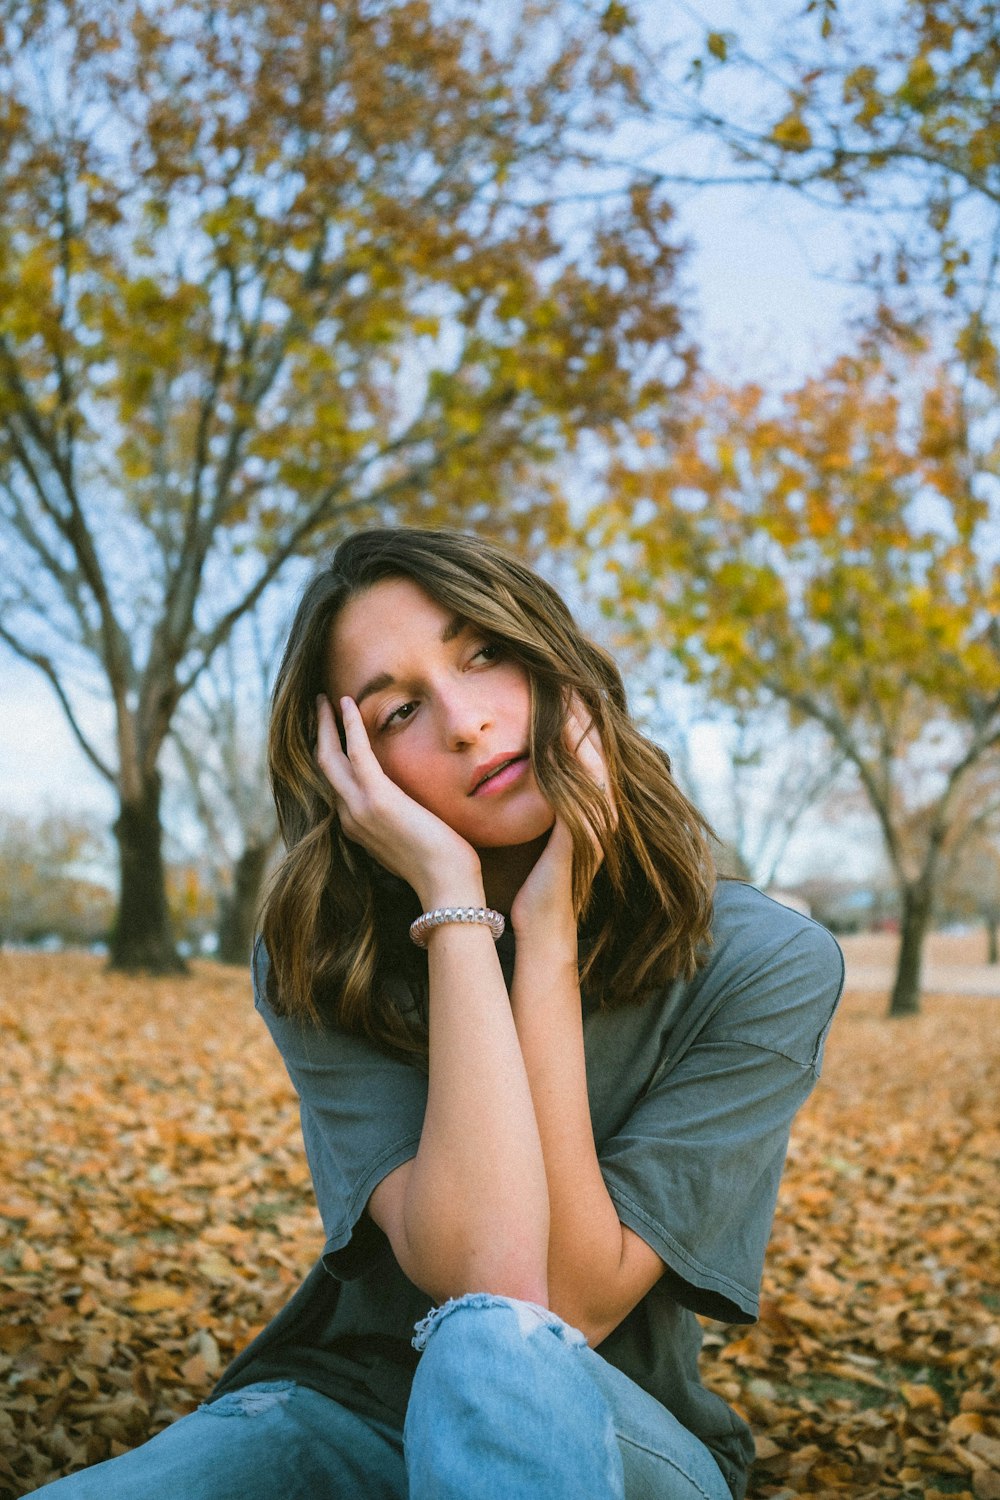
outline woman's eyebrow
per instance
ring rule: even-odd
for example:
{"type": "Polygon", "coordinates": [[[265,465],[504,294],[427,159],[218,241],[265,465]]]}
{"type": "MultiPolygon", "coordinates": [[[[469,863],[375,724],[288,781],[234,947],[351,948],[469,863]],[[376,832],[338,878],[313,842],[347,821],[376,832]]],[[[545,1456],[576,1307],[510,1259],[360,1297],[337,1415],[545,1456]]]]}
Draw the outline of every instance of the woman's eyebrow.
{"type": "MultiPolygon", "coordinates": [[[[395,684],[397,679],[389,672],[382,672],[369,680],[355,696],[355,702],[358,706],[369,696],[395,684]]],[[[442,629],[440,639],[442,644],[448,644],[464,631],[470,623],[466,618],[459,615],[451,615],[442,629]]]]}

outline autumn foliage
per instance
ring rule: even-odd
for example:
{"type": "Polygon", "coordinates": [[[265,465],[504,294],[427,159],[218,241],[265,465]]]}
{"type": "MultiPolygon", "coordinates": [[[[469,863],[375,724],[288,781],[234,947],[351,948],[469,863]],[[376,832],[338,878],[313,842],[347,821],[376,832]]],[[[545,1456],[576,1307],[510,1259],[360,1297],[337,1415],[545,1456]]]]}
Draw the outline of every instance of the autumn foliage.
{"type": "Polygon", "coordinates": [[[588,175],[610,152],[616,124],[640,105],[635,67],[599,2],[534,0],[496,19],[473,3],[282,0],[17,1],[0,11],[0,641],[49,681],[82,751],[116,795],[121,894],[110,947],[117,968],[163,972],[179,966],[167,913],[160,805],[163,746],[183,697],[290,562],[373,520],[457,521],[523,536],[544,525],[565,530],[564,462],[582,440],[622,441],[636,412],[668,408],[691,363],[674,281],[679,252],[671,206],[645,175],[622,164],[588,175]],[[87,707],[94,695],[113,713],[113,732],[98,734],[87,707]]]}
{"type": "Polygon", "coordinates": [[[615,504],[594,507],[586,535],[607,557],[609,603],[641,645],[664,641],[712,699],[745,711],[779,703],[796,723],[809,721],[825,734],[829,755],[842,757],[874,814],[898,892],[904,937],[892,1000],[893,1013],[906,1014],[918,1006],[920,954],[942,875],[942,854],[968,831],[975,804],[967,794],[976,776],[995,785],[1000,751],[1000,568],[995,549],[997,447],[992,416],[1000,376],[995,348],[984,339],[978,378],[939,361],[917,340],[869,340],[778,400],[753,383],[735,388],[706,378],[695,388],[682,428],[644,460],[618,469],[615,504]]]}
{"type": "MultiPolygon", "coordinates": [[[[0,955],[0,1020],[6,1036],[0,1212],[0,1369],[6,1388],[0,1408],[0,1497],[12,1500],[52,1477],[132,1447],[203,1399],[223,1365],[286,1300],[322,1247],[322,1232],[308,1182],[294,1099],[281,1065],[251,1007],[245,972],[199,965],[190,979],[141,980],[108,975],[89,957],[0,955]]],[[[881,1018],[882,999],[849,995],[829,1043],[824,1081],[796,1125],[768,1263],[762,1320],[750,1330],[706,1324],[706,1377],[750,1416],[759,1440],[753,1499],[822,1495],[871,1500],[952,1495],[979,1500],[1000,1496],[1000,1392],[998,1384],[1000,1273],[995,1203],[997,1034],[990,1000],[936,997],[901,1029],[881,1018]]]]}

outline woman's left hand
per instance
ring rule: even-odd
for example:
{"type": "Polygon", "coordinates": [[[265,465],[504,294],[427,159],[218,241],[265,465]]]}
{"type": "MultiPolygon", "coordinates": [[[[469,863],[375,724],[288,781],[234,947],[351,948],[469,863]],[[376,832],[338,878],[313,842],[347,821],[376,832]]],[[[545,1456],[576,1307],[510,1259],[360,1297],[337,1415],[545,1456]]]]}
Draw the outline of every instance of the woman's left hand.
{"type": "MultiPolygon", "coordinates": [[[[572,938],[575,952],[576,924],[572,898],[573,845],[568,826],[557,816],[544,850],[521,887],[511,909],[511,921],[516,933],[524,933],[531,929],[555,938],[572,938]]],[[[608,776],[603,749],[598,731],[581,700],[574,693],[563,733],[566,745],[574,753],[582,768],[608,796],[614,817],[614,801],[607,792],[608,776]]],[[[603,856],[596,834],[591,835],[600,860],[603,856]]]]}

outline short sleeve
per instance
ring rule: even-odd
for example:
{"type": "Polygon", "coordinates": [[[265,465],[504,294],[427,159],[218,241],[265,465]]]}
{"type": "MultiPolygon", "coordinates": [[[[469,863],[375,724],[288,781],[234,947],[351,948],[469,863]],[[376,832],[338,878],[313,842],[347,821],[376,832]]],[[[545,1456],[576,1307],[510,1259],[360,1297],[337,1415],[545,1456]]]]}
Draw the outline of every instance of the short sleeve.
{"type": "Polygon", "coordinates": [[[823,1044],[843,983],[843,961],[835,941],[817,924],[805,923],[769,954],[756,949],[745,968],[729,965],[726,988],[713,1005],[706,1025],[682,1054],[661,1067],[621,1128],[600,1149],[601,1170],[622,1222],[642,1237],[667,1264],[663,1290],[696,1312],[728,1322],[751,1322],[758,1316],[760,1280],[792,1119],[817,1079],[823,1044]]]}
{"type": "Polygon", "coordinates": [[[382,1232],[363,1213],[373,1190],[390,1171],[416,1155],[426,1106],[427,1080],[418,1069],[381,1052],[374,1045],[335,1026],[291,1019],[279,1013],[268,998],[269,957],[258,941],[253,960],[254,1002],[271,1032],[299,1098],[303,1138],[326,1238],[322,1261],[329,1272],[343,1281],[358,1276],[386,1243],[382,1232]]]}

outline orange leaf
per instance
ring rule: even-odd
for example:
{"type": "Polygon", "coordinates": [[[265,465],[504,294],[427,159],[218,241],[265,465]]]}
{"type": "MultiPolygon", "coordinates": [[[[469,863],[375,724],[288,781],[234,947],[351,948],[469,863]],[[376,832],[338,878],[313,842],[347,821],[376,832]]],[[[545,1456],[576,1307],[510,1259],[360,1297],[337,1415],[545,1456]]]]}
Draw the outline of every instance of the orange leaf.
{"type": "Polygon", "coordinates": [[[129,1296],[126,1301],[132,1311],[140,1313],[148,1313],[186,1308],[192,1300],[192,1292],[187,1289],[169,1284],[147,1283],[129,1296]]]}
{"type": "Polygon", "coordinates": [[[902,1383],[899,1388],[902,1395],[909,1406],[914,1409],[925,1410],[941,1410],[943,1406],[942,1398],[932,1386],[925,1384],[902,1383]]]}

